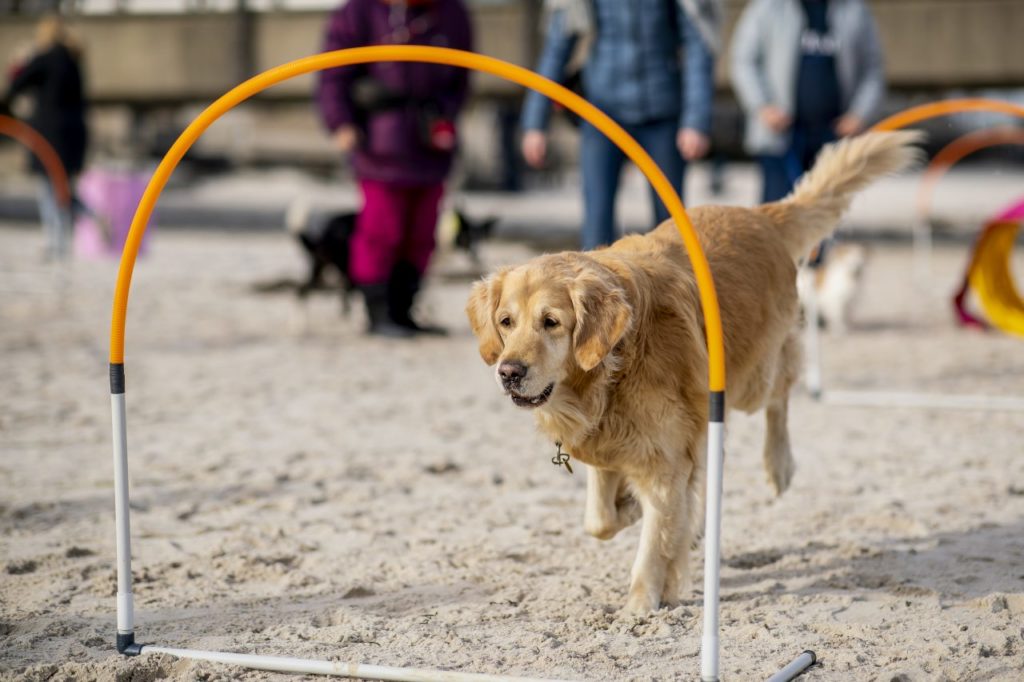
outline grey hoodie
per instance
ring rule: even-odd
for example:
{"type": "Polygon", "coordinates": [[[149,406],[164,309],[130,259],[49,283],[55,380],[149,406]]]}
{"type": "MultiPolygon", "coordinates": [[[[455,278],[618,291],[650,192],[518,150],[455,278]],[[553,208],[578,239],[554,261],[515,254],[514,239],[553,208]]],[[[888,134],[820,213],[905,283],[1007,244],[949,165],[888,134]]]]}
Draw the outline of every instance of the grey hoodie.
{"type": "MultiPolygon", "coordinates": [[[[760,119],[759,109],[772,104],[793,116],[795,103],[800,37],[806,25],[806,18],[799,0],[751,0],[740,19],[732,39],[730,69],[733,87],[747,115],[745,146],[750,154],[782,155],[789,145],[789,134],[772,132],[760,119]]],[[[829,0],[828,18],[830,29],[837,40],[836,67],[842,99],[841,110],[869,121],[875,117],[885,91],[882,53],[874,20],[863,0],[829,0]]]]}

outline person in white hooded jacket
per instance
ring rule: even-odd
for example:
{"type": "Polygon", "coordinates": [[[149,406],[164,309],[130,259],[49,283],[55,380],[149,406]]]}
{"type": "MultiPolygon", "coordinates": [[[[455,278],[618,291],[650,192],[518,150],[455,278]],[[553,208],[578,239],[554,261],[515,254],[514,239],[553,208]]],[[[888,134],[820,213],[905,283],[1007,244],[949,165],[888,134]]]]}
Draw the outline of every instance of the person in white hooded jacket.
{"type": "Polygon", "coordinates": [[[730,62],[731,82],[747,117],[745,148],[760,161],[764,178],[762,202],[778,200],[790,192],[798,177],[811,166],[820,148],[837,138],[862,132],[874,118],[885,93],[882,51],[875,22],[864,0],[751,0],[742,14],[732,39],[730,62]]]}

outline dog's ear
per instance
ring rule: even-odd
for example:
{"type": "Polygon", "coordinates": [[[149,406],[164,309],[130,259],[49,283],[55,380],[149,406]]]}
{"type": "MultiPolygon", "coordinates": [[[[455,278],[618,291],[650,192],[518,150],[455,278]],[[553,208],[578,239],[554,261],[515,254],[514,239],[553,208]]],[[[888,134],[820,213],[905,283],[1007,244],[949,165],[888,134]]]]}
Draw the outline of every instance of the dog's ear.
{"type": "Polygon", "coordinates": [[[503,343],[495,325],[494,316],[500,298],[502,285],[507,270],[500,270],[489,278],[478,282],[473,287],[466,308],[466,312],[473,332],[478,339],[480,355],[487,365],[492,365],[496,363],[503,348],[503,343]]]}
{"type": "Polygon", "coordinates": [[[623,289],[614,281],[612,274],[585,267],[576,277],[570,286],[570,293],[575,313],[576,323],[573,335],[574,354],[578,365],[586,372],[598,366],[625,335],[632,323],[632,311],[623,289]]]}

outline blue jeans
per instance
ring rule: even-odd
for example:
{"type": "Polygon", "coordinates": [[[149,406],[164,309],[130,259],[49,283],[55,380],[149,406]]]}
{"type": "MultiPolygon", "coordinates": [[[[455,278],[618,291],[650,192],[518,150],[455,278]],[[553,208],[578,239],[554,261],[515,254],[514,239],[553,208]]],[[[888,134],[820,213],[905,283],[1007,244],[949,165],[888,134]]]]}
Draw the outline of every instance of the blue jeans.
{"type": "MultiPolygon", "coordinates": [[[[581,127],[581,144],[580,157],[584,202],[584,221],[581,238],[582,249],[588,250],[612,243],[616,239],[615,218],[615,206],[620,174],[625,157],[624,153],[602,133],[585,121],[581,127]]],[[[676,118],[635,125],[624,125],[625,130],[648,152],[681,196],[685,164],[676,146],[676,138],[679,127],[676,118]]],[[[651,187],[651,197],[656,225],[669,218],[668,210],[651,187]]]]}
{"type": "Polygon", "coordinates": [[[70,243],[72,228],[72,217],[70,211],[59,205],[55,191],[48,180],[44,178],[39,180],[38,189],[38,203],[40,219],[42,224],[46,242],[46,253],[49,258],[58,259],[66,257],[70,252],[70,243]]]}

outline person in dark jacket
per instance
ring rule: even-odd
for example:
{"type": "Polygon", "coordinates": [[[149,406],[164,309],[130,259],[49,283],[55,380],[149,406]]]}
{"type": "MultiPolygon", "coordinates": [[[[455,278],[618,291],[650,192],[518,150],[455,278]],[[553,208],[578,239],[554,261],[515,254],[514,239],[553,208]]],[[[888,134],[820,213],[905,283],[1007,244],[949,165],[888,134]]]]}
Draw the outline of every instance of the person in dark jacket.
{"type": "MultiPolygon", "coordinates": [[[[86,106],[79,51],[59,16],[51,15],[43,18],[38,24],[35,53],[22,65],[15,67],[5,100],[9,102],[23,93],[32,98],[32,113],[27,123],[43,136],[57,152],[71,184],[83,167],[88,138],[85,116],[86,106]]],[[[58,206],[55,192],[40,162],[32,155],[30,162],[33,171],[42,176],[39,196],[40,214],[47,237],[49,256],[60,257],[66,254],[67,246],[66,236],[70,231],[65,214],[58,206]]]]}
{"type": "MultiPolygon", "coordinates": [[[[682,194],[685,160],[699,159],[708,151],[713,93],[712,72],[721,12],[718,0],[548,0],[548,32],[538,68],[539,74],[556,81],[564,81],[566,67],[579,45],[587,53],[582,62],[583,95],[619,123],[644,147],[677,190],[682,194]]],[[[591,249],[615,241],[614,213],[620,172],[625,158],[621,150],[590,124],[582,123],[580,155],[584,200],[583,249],[591,249]]],[[[545,161],[547,146],[546,130],[551,102],[537,92],[528,93],[522,116],[524,158],[531,166],[540,167],[545,161]]],[[[656,224],[668,218],[669,213],[652,189],[651,193],[656,224]]]]}
{"type": "MultiPolygon", "coordinates": [[[[444,330],[418,325],[411,316],[411,307],[434,250],[438,211],[455,152],[455,121],[468,93],[468,71],[453,66],[408,62],[377,62],[321,72],[317,95],[321,115],[339,151],[353,154],[353,166],[364,200],[351,243],[351,278],[366,298],[370,334],[401,337],[444,330]]],[[[404,44],[440,46],[468,50],[473,46],[470,19],[462,0],[350,0],[330,16],[324,50],[333,50],[371,45],[404,44]]]]}

